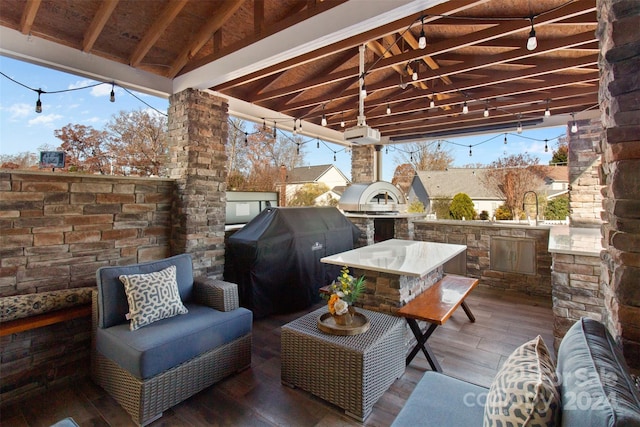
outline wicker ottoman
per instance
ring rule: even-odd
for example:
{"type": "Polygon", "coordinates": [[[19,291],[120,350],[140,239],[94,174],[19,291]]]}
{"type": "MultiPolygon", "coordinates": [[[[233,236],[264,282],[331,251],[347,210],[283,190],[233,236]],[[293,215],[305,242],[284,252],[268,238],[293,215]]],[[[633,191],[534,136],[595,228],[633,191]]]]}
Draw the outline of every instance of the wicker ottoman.
{"type": "Polygon", "coordinates": [[[295,320],[283,326],[281,332],[281,379],[283,384],[293,387],[298,387],[344,409],[346,414],[362,422],[371,412],[373,406],[393,382],[404,373],[405,363],[404,333],[406,328],[403,319],[380,313],[358,308],[358,311],[366,315],[370,321],[370,329],[362,334],[351,336],[337,336],[324,333],[317,329],[317,318],[328,310],[325,306],[295,320]]]}

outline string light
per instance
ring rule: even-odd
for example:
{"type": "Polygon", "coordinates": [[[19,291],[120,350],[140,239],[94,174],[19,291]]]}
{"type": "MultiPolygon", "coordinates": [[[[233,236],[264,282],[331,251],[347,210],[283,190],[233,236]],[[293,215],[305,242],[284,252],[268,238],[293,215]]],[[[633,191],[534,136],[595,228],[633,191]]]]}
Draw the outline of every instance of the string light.
{"type": "Polygon", "coordinates": [[[488,100],[484,110],[483,115],[485,118],[488,117],[489,117],[488,100]]]}
{"type": "Polygon", "coordinates": [[[421,25],[422,23],[421,31],[419,39],[418,45],[420,49],[425,49],[427,44],[426,40],[426,36],[424,30],[424,17],[421,17],[421,25]]]}
{"type": "Polygon", "coordinates": [[[463,114],[467,114],[469,111],[468,106],[466,100],[463,104],[462,111],[463,114]]]}
{"type": "Polygon", "coordinates": [[[548,152],[548,141],[547,139],[543,140],[545,141],[544,151],[547,152],[548,152]]]}
{"type": "Polygon", "coordinates": [[[323,126],[327,126],[327,119],[325,114],[323,113],[321,121],[321,125],[323,126]]]}
{"type": "Polygon", "coordinates": [[[338,159],[336,157],[336,153],[334,150],[333,160],[334,162],[338,159]]]}
{"type": "Polygon", "coordinates": [[[518,114],[518,121],[516,130],[518,134],[521,134],[523,130],[521,119],[521,114],[518,114]]]}
{"type": "Polygon", "coordinates": [[[505,146],[507,143],[507,135],[505,132],[504,141],[505,146]]]}
{"type": "Polygon", "coordinates": [[[391,109],[389,103],[387,103],[386,114],[389,115],[391,114],[391,109]]]}
{"type": "Polygon", "coordinates": [[[550,101],[547,98],[546,104],[547,102],[546,108],[544,114],[545,117],[550,117],[551,115],[549,104],[550,101]]]}
{"type": "Polygon", "coordinates": [[[303,126],[302,125],[302,119],[299,119],[299,130],[301,131],[303,126]]]}
{"type": "Polygon", "coordinates": [[[573,120],[570,131],[572,132],[570,133],[576,133],[578,132],[578,128],[577,124],[575,120],[575,113],[571,113],[572,118],[573,120]]]}
{"type": "Polygon", "coordinates": [[[536,49],[537,47],[537,42],[536,33],[534,29],[534,17],[530,17],[531,25],[531,31],[530,31],[526,46],[527,50],[532,51],[536,49]]]}
{"type": "Polygon", "coordinates": [[[296,143],[296,154],[299,155],[300,153],[300,144],[298,143],[296,143]]]}
{"type": "Polygon", "coordinates": [[[245,132],[245,146],[248,146],[248,134],[249,133],[245,132]]]}
{"type": "Polygon", "coordinates": [[[432,94],[432,97],[430,101],[430,108],[435,108],[435,94],[432,94]]]}
{"type": "Polygon", "coordinates": [[[115,95],[114,88],[115,84],[113,82],[112,84],[112,88],[110,94],[110,102],[115,102],[115,95]]]}
{"type": "Polygon", "coordinates": [[[471,158],[472,154],[472,147],[473,146],[469,145],[469,155],[471,158]]]}
{"type": "Polygon", "coordinates": [[[340,124],[341,128],[344,128],[346,124],[345,123],[344,118],[344,114],[345,113],[341,112],[341,120],[340,124]]]}
{"type": "Polygon", "coordinates": [[[320,147],[320,140],[318,139],[316,144],[316,148],[319,149],[320,147]]]}
{"type": "Polygon", "coordinates": [[[262,125],[263,131],[266,131],[266,123],[263,117],[263,127],[262,125]]]}
{"type": "Polygon", "coordinates": [[[274,120],[273,133],[273,138],[275,139],[277,136],[277,126],[275,121],[274,120]]]}
{"type": "Polygon", "coordinates": [[[37,113],[41,113],[42,111],[42,103],[40,97],[42,90],[38,88],[37,93],[38,93],[38,97],[36,103],[35,112],[37,113]]]}

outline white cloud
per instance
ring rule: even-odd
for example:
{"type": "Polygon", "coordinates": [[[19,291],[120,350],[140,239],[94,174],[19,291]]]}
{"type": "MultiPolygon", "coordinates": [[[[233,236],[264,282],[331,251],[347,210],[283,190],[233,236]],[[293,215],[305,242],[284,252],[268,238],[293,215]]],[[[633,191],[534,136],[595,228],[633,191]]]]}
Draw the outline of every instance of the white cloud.
{"type": "Polygon", "coordinates": [[[63,118],[63,116],[58,114],[39,114],[36,118],[32,119],[27,122],[29,126],[38,125],[49,125],[53,123],[53,122],[62,118],[63,118]]]}
{"type": "Polygon", "coordinates": [[[106,121],[103,118],[95,116],[88,118],[83,120],[84,122],[89,123],[102,123],[106,121]]]}
{"type": "Polygon", "coordinates": [[[111,89],[111,85],[109,84],[102,84],[91,88],[90,94],[95,97],[107,97],[110,95],[111,89]]]}
{"type": "Polygon", "coordinates": [[[96,83],[98,82],[92,80],[86,79],[78,81],[77,81],[73,83],[70,83],[68,87],[69,90],[74,89],[76,89],[86,87],[96,83]]]}
{"type": "Polygon", "coordinates": [[[8,106],[7,110],[10,114],[10,120],[15,120],[20,119],[26,117],[34,110],[35,106],[25,103],[18,103],[8,106]]]}

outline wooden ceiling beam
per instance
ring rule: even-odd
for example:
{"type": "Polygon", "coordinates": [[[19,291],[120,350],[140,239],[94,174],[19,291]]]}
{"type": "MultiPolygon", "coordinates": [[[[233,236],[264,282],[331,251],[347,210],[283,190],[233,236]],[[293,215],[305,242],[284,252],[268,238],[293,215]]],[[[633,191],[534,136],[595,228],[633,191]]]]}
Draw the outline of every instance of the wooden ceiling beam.
{"type": "Polygon", "coordinates": [[[163,10],[159,16],[146,32],[142,40],[139,42],[131,56],[129,62],[131,66],[136,67],[139,65],[148,52],[162,35],[166,29],[174,20],[188,2],[188,0],[170,0],[165,6],[163,10]]]}
{"type": "MultiPolygon", "coordinates": [[[[357,35],[297,57],[266,68],[258,72],[251,73],[247,75],[216,86],[212,89],[218,91],[223,91],[261,78],[267,75],[291,68],[335,53],[344,50],[356,47],[375,39],[397,32],[398,28],[404,28],[415,22],[415,16],[410,16],[384,25],[368,32],[357,35]]],[[[435,21],[442,18],[436,15],[454,14],[486,2],[488,0],[459,0],[453,1],[443,2],[423,12],[434,15],[425,19],[425,23],[435,21]]],[[[200,63],[191,64],[185,71],[189,71],[218,58],[215,57],[203,59],[200,63]]],[[[232,52],[219,53],[217,57],[221,57],[232,52]]]]}
{"type": "Polygon", "coordinates": [[[91,51],[96,41],[119,2],[119,0],[103,0],[93,18],[91,23],[84,34],[82,45],[82,51],[86,53],[91,51]]]}
{"type": "Polygon", "coordinates": [[[221,28],[224,24],[243,4],[245,0],[225,0],[221,6],[219,2],[215,3],[216,9],[209,20],[199,29],[195,36],[191,41],[190,45],[185,47],[180,55],[174,60],[168,73],[169,78],[174,78],[205,44],[212,36],[212,34],[221,28]]]}
{"type": "Polygon", "coordinates": [[[20,32],[25,35],[28,35],[31,31],[33,24],[39,8],[41,4],[41,0],[27,0],[21,17],[20,28],[20,32]]]}

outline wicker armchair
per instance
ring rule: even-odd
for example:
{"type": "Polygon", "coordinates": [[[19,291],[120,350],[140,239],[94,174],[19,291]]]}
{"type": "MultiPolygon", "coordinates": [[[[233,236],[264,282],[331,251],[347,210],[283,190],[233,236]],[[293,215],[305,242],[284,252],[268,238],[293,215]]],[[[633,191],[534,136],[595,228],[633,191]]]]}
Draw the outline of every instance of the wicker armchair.
{"type": "Polygon", "coordinates": [[[251,362],[251,340],[252,314],[249,310],[239,307],[237,286],[231,283],[210,279],[192,278],[192,259],[187,253],[162,260],[128,266],[102,267],[97,272],[97,289],[93,294],[93,324],[92,379],[117,400],[139,425],[145,425],[162,416],[162,412],[231,374],[249,367],[251,362]],[[124,286],[118,279],[120,275],[143,274],[159,271],[175,264],[180,297],[189,312],[157,321],[132,332],[125,317],[128,307],[124,286]]]}

